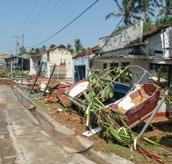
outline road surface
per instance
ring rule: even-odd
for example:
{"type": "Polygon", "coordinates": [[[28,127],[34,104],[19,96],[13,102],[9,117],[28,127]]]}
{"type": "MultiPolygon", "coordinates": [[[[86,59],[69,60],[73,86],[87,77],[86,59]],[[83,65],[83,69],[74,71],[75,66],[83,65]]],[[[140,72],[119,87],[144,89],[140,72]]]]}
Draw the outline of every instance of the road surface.
{"type": "Polygon", "coordinates": [[[110,163],[131,164],[132,162],[115,155],[112,157],[106,156],[105,161],[103,160],[102,155],[97,158],[95,154],[90,154],[86,152],[86,154],[82,153],[78,153],[70,151],[71,150],[65,147],[74,144],[71,142],[77,143],[73,138],[64,136],[62,134],[59,136],[59,140],[55,138],[55,139],[44,130],[35,124],[24,107],[20,104],[15,96],[9,86],[0,84],[0,89],[0,164],[92,164],[97,163],[101,164],[110,163]],[[69,140],[63,142],[64,140],[69,140]]]}
{"type": "Polygon", "coordinates": [[[78,164],[83,163],[81,164],[95,163],[84,156],[80,154],[76,153],[72,154],[66,151],[60,146],[54,143],[47,134],[34,124],[30,119],[26,113],[23,108],[18,102],[16,98],[9,87],[4,85],[0,85],[0,163],[5,164],[11,164],[15,163],[24,164],[56,164],[60,163],[61,164],[65,163],[74,164],[78,164]]]}

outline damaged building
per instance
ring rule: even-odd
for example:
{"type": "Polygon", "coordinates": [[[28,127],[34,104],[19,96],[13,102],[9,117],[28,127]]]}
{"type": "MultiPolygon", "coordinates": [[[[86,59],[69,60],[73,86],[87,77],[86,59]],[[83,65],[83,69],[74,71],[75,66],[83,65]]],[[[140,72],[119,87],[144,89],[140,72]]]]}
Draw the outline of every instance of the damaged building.
{"type": "Polygon", "coordinates": [[[64,45],[60,45],[50,49],[43,53],[36,56],[34,56],[30,58],[31,62],[30,71],[30,75],[36,75],[37,71],[38,72],[40,65],[41,67],[40,77],[41,76],[47,78],[49,78],[53,69],[53,68],[55,64],[55,69],[53,74],[53,78],[66,81],[71,81],[72,79],[72,54],[71,50],[67,49],[64,45]]]}
{"type": "MultiPolygon", "coordinates": [[[[93,68],[99,68],[103,69],[107,68],[111,69],[117,66],[138,65],[144,68],[149,71],[156,73],[155,79],[160,81],[161,79],[165,81],[167,86],[172,85],[172,26],[168,25],[154,26],[151,30],[144,32],[143,29],[143,21],[139,21],[138,23],[123,30],[118,32],[112,36],[108,36],[100,38],[100,47],[104,46],[99,55],[95,59],[93,64],[93,68]],[[164,77],[157,79],[157,73],[164,72],[164,77]]],[[[131,70],[133,74],[133,82],[138,81],[142,73],[137,70],[131,70]]],[[[142,81],[143,83],[148,81],[149,79],[145,77],[142,81]]]]}

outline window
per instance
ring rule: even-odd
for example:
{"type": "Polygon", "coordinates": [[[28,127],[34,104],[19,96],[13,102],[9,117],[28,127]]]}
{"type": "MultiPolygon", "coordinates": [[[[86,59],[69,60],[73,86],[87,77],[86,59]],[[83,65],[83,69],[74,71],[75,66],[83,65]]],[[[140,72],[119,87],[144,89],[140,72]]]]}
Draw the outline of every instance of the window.
{"type": "Polygon", "coordinates": [[[124,67],[129,65],[131,63],[127,62],[124,62],[120,64],[122,65],[120,66],[124,67]]]}
{"type": "Polygon", "coordinates": [[[109,66],[108,65],[107,63],[103,63],[103,69],[105,69],[109,66]]]}
{"type": "Polygon", "coordinates": [[[112,69],[119,66],[119,64],[117,63],[110,63],[110,69],[112,69]]]}

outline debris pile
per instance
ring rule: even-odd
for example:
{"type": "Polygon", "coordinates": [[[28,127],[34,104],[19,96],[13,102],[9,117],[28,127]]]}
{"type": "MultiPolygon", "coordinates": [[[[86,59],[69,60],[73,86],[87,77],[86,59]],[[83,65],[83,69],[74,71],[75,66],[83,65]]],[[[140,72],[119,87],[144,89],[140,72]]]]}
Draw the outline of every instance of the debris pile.
{"type": "Polygon", "coordinates": [[[12,85],[16,85],[16,82],[13,80],[9,78],[0,78],[0,82],[1,84],[12,85]]]}
{"type": "Polygon", "coordinates": [[[61,83],[57,84],[54,88],[51,88],[55,90],[54,91],[48,99],[47,101],[50,103],[54,103],[58,102],[61,103],[65,108],[66,106],[66,108],[71,106],[71,102],[68,97],[65,93],[68,92],[73,85],[70,83],[61,83]]]}
{"type": "Polygon", "coordinates": [[[160,149],[160,145],[146,137],[142,136],[137,141],[138,134],[132,130],[132,128],[142,123],[146,119],[152,116],[152,114],[157,105],[159,100],[161,99],[160,94],[160,87],[153,83],[140,84],[141,81],[148,72],[143,69],[143,76],[139,79],[137,83],[132,84],[132,75],[130,71],[131,66],[129,66],[124,68],[118,67],[111,70],[105,70],[101,71],[97,70],[91,70],[90,74],[87,78],[82,80],[75,84],[67,83],[59,83],[55,86],[48,89],[51,91],[47,100],[50,103],[60,103],[66,108],[70,107],[71,108],[73,104],[83,111],[85,117],[86,125],[91,131],[95,128],[94,134],[101,131],[101,137],[120,143],[119,144],[135,150],[143,154],[147,157],[151,158],[159,162],[162,162],[162,154],[158,153],[152,152],[152,146],[154,149],[160,149]]]}

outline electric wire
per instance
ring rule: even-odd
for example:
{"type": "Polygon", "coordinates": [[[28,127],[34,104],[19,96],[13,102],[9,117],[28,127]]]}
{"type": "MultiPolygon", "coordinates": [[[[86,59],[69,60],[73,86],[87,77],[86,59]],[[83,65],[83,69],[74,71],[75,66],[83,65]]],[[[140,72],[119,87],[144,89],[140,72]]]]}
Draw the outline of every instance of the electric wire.
{"type": "Polygon", "coordinates": [[[32,46],[28,47],[29,48],[38,46],[46,42],[54,37],[63,31],[69,26],[72,24],[83,15],[96,4],[100,1],[98,0],[97,0],[93,3],[78,15],[73,19],[70,21],[64,26],[56,32],[53,34],[49,36],[49,37],[42,41],[32,46]]]}
{"type": "Polygon", "coordinates": [[[30,11],[28,13],[25,18],[21,23],[19,27],[17,28],[16,33],[21,30],[24,25],[25,25],[26,21],[28,21],[28,20],[31,16],[33,12],[39,3],[38,4],[39,0],[35,0],[35,2],[32,7],[30,11]]]}
{"type": "Polygon", "coordinates": [[[32,23],[30,23],[25,27],[23,31],[25,31],[34,24],[37,19],[38,17],[39,19],[39,17],[46,9],[49,4],[52,0],[47,0],[40,10],[39,11],[35,16],[31,22],[32,23]]]}
{"type": "MultiPolygon", "coordinates": [[[[100,55],[103,49],[108,43],[113,36],[116,35],[118,27],[119,27],[122,22],[124,18],[125,17],[122,17],[118,24],[116,26],[112,33],[108,36],[108,38],[105,42],[100,48],[100,51],[96,54],[94,55],[90,62],[90,66],[92,66],[93,62],[96,57],[100,55]]],[[[89,72],[88,73],[89,75],[89,72]]]]}
{"type": "Polygon", "coordinates": [[[30,30],[33,29],[45,19],[56,7],[60,4],[62,0],[58,0],[45,14],[36,22],[35,21],[35,25],[33,27],[32,26],[30,30]]]}

